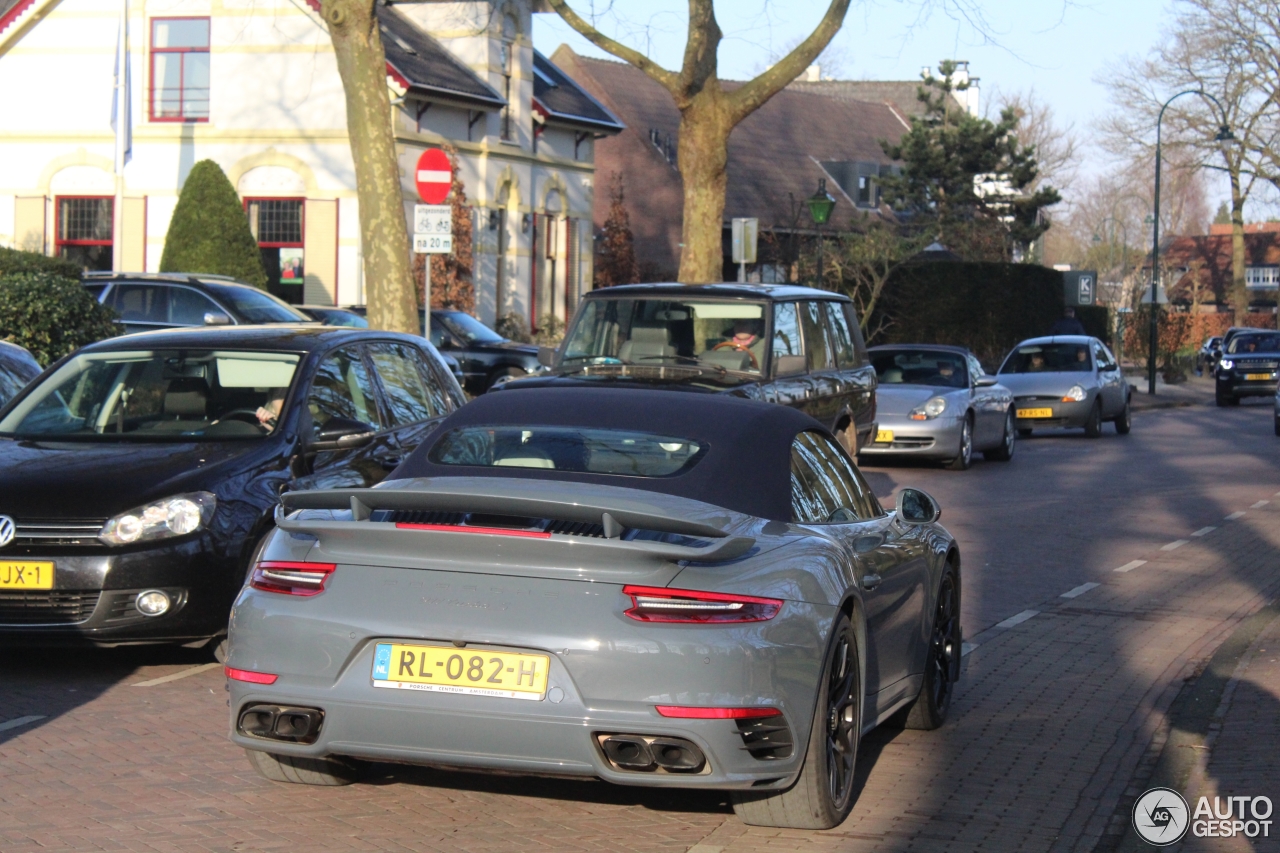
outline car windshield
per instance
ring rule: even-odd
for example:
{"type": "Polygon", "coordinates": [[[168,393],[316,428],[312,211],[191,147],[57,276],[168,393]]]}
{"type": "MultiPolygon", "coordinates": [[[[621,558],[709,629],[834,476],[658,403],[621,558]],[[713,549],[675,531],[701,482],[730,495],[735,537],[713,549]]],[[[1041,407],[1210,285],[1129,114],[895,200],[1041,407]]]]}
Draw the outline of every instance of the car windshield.
{"type": "Polygon", "coordinates": [[[649,299],[623,298],[600,298],[584,301],[563,351],[562,365],[569,366],[580,364],[689,364],[717,369],[759,374],[766,363],[766,303],[746,300],[688,300],[665,297],[649,299]]]}
{"type": "Polygon", "coordinates": [[[274,431],[301,357],[297,354],[230,350],[173,350],[95,351],[74,356],[32,390],[0,422],[0,436],[37,439],[174,441],[238,439],[262,437],[274,431]]]}
{"type": "Polygon", "coordinates": [[[1009,355],[999,370],[999,374],[1011,374],[1049,372],[1090,372],[1092,368],[1088,343],[1046,343],[1019,346],[1009,355]]]}
{"type": "Polygon", "coordinates": [[[1273,353],[1280,352],[1280,334],[1274,333],[1253,334],[1243,333],[1233,337],[1228,347],[1228,353],[1232,354],[1265,353],[1273,353]]]}
{"type": "Polygon", "coordinates": [[[429,455],[430,461],[442,465],[546,469],[562,471],[652,478],[682,474],[696,464],[706,450],[704,444],[686,439],[631,431],[565,427],[516,426],[475,426],[451,430],[434,445],[429,455]]]}
{"type": "Polygon", "coordinates": [[[368,325],[367,319],[352,312],[339,309],[309,309],[317,318],[326,325],[338,327],[346,327],[366,329],[368,325]]]}
{"type": "Polygon", "coordinates": [[[459,311],[433,312],[433,319],[439,319],[450,333],[460,338],[465,345],[478,344],[499,343],[506,340],[469,314],[459,311]]]}
{"type": "Polygon", "coordinates": [[[255,324],[313,322],[311,318],[271,294],[246,285],[221,284],[205,281],[204,285],[219,299],[230,304],[235,312],[246,323],[255,324]]]}
{"type": "Polygon", "coordinates": [[[968,388],[968,379],[964,356],[958,354],[935,351],[905,349],[874,351],[870,354],[880,385],[899,385],[903,384],[955,388],[968,388]]]}

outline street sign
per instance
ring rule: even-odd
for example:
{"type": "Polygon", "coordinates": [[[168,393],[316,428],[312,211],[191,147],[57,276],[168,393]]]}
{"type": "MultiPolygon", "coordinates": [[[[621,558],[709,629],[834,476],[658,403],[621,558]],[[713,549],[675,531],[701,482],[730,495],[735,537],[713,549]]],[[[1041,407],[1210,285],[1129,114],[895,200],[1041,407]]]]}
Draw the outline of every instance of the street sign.
{"type": "Polygon", "coordinates": [[[414,234],[451,234],[452,228],[452,208],[448,205],[435,205],[419,204],[414,206],[414,234]]]}
{"type": "Polygon", "coordinates": [[[448,157],[442,149],[432,148],[424,151],[419,157],[415,171],[415,183],[420,197],[427,205],[438,205],[448,197],[453,182],[453,167],[448,157]]]}
{"type": "Polygon", "coordinates": [[[452,252],[452,234],[441,235],[433,234],[415,234],[413,236],[413,252],[421,254],[448,254],[452,252]]]}
{"type": "Polygon", "coordinates": [[[1063,272],[1064,292],[1065,303],[1070,306],[1091,306],[1097,304],[1097,275],[1095,271],[1074,270],[1063,272]]]}
{"type": "Polygon", "coordinates": [[[758,225],[758,218],[733,218],[732,223],[732,262],[737,263],[755,263],[757,259],[758,225]]]}

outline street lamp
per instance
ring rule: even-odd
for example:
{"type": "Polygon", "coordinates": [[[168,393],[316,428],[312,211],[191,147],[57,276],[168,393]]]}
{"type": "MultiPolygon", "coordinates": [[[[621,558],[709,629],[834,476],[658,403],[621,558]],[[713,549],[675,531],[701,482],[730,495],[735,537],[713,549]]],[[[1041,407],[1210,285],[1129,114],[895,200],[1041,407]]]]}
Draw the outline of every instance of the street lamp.
{"type": "MultiPolygon", "coordinates": [[[[1162,121],[1165,111],[1172,102],[1183,95],[1194,94],[1205,98],[1212,102],[1224,116],[1226,111],[1215,97],[1201,90],[1184,90],[1169,98],[1162,106],[1157,119],[1157,139],[1155,153],[1155,173],[1153,215],[1153,241],[1150,320],[1149,325],[1148,393],[1154,396],[1156,383],[1156,365],[1158,338],[1158,323],[1157,308],[1159,273],[1159,215],[1161,172],[1161,141],[1162,121]]],[[[1218,134],[1214,137],[1214,141],[1224,143],[1236,139],[1225,122],[1220,125],[1218,134]]]]}
{"type": "Polygon", "coordinates": [[[836,202],[835,198],[827,192],[825,178],[820,178],[817,192],[806,200],[812,220],[818,228],[818,282],[821,287],[824,278],[823,261],[823,247],[822,227],[828,222],[836,202]]]}

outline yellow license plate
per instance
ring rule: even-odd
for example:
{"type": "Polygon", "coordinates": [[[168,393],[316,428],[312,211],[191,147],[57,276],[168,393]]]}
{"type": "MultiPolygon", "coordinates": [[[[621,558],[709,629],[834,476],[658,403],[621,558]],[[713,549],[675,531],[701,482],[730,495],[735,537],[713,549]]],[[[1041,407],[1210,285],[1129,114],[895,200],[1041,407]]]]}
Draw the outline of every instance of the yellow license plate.
{"type": "Polygon", "coordinates": [[[0,589],[49,590],[53,588],[54,576],[54,563],[50,561],[10,561],[0,560],[0,589]]]}
{"type": "Polygon", "coordinates": [[[874,441],[876,443],[892,443],[894,440],[894,432],[891,430],[878,429],[876,433],[874,441]]]}
{"type": "Polygon", "coordinates": [[[1054,415],[1052,408],[1030,408],[1026,409],[1016,409],[1016,417],[1020,419],[1047,418],[1052,418],[1054,415]]]}
{"type": "Polygon", "coordinates": [[[1245,375],[1246,381],[1265,381],[1271,379],[1271,375],[1267,373],[1251,373],[1245,375]]]}
{"type": "Polygon", "coordinates": [[[372,677],[374,687],[418,690],[504,698],[539,700],[545,696],[550,658],[544,655],[520,654],[444,646],[392,643],[378,643],[375,650],[372,677]]]}

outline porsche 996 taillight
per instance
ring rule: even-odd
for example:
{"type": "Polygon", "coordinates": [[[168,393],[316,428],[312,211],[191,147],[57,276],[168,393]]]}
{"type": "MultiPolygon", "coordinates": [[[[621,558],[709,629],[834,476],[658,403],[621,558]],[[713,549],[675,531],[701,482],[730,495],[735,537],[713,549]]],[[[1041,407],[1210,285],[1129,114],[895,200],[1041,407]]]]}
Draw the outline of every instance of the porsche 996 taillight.
{"type": "Polygon", "coordinates": [[[287,561],[262,561],[255,565],[250,582],[251,588],[266,592],[302,596],[314,596],[325,590],[325,582],[336,569],[336,564],[287,561]]]}
{"type": "Polygon", "coordinates": [[[625,611],[625,615],[638,621],[676,623],[739,623],[771,620],[781,610],[782,600],[719,593],[626,585],[622,592],[632,598],[632,607],[625,611]]]}

